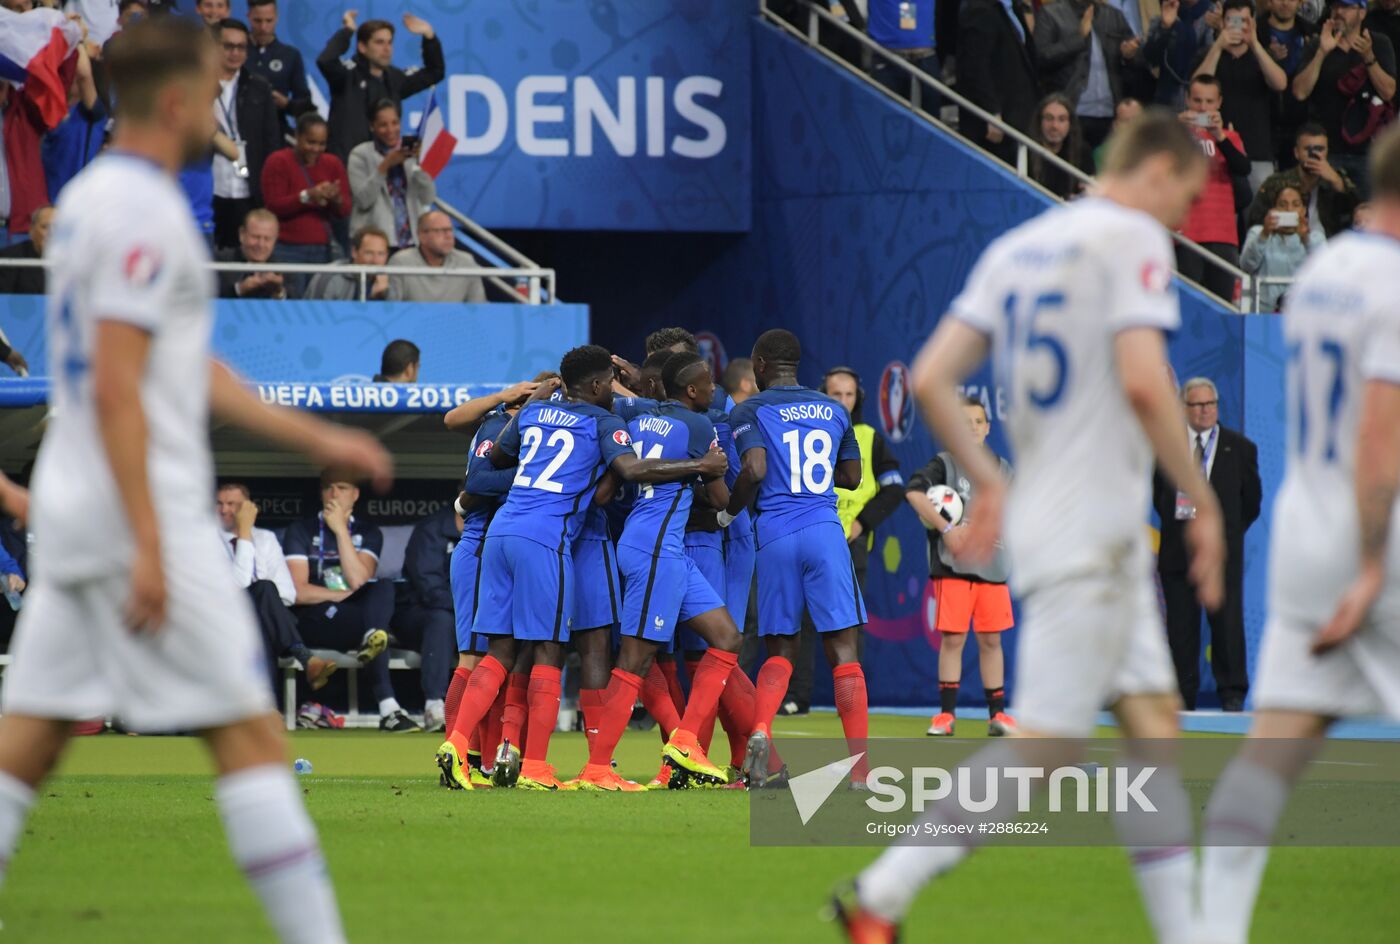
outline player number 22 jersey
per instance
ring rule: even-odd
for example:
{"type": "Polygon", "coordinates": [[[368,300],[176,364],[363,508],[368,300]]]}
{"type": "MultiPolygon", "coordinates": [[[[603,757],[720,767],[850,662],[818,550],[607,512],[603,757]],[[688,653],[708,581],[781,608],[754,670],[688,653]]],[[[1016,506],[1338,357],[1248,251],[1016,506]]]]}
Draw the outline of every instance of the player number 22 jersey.
{"type": "Polygon", "coordinates": [[[489,527],[487,536],[512,535],[529,538],[551,548],[567,549],[578,534],[598,480],[606,466],[618,456],[632,451],[630,438],[619,417],[594,405],[570,400],[528,402],[501,434],[496,446],[519,457],[516,472],[508,497],[489,527]]]}

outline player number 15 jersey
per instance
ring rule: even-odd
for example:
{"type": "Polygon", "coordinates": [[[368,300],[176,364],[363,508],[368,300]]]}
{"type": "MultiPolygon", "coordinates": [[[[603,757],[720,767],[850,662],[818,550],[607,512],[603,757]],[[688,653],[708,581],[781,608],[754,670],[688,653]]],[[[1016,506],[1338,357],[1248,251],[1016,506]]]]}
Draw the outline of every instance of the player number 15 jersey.
{"type": "Polygon", "coordinates": [[[1141,327],[1170,331],[1179,325],[1178,301],[1171,285],[1172,253],[1166,231],[1153,217],[1101,198],[1089,198],[1048,211],[997,239],[982,255],[950,312],[991,340],[996,376],[1009,407],[1007,427],[1018,470],[1008,501],[1005,535],[1013,587],[1022,594],[1056,578],[1118,567],[1128,551],[1145,554],[1145,530],[1150,500],[1152,452],[1118,380],[1114,343],[1120,331],[1141,327]]]}

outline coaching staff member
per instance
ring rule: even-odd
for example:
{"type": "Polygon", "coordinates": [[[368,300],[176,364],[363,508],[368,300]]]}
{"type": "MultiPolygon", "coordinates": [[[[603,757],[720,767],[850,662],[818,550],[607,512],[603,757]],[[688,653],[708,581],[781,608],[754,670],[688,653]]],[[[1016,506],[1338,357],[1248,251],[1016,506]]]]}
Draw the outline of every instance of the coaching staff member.
{"type": "MultiPolygon", "coordinates": [[[[1192,450],[1219,499],[1223,513],[1228,550],[1225,602],[1219,611],[1208,615],[1211,632],[1211,664],[1223,710],[1241,712],[1248,688],[1242,601],[1243,535],[1260,514],[1262,490],[1255,444],[1239,433],[1222,427],[1218,422],[1219,394],[1214,382],[1204,377],[1187,380],[1182,390],[1192,450]]],[[[1154,506],[1162,522],[1158,567],[1165,601],[1167,630],[1183,702],[1187,710],[1195,710],[1199,685],[1201,609],[1188,579],[1188,559],[1183,540],[1183,523],[1194,517],[1195,509],[1184,496],[1170,486],[1159,470],[1154,476],[1154,506]]]]}

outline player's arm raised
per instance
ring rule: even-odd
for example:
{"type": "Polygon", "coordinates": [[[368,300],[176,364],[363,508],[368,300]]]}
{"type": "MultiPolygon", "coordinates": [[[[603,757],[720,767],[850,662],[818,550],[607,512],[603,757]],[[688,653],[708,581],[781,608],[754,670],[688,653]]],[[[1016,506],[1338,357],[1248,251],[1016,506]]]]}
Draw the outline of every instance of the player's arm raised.
{"type": "Polygon", "coordinates": [[[110,465],[134,545],[130,590],[124,613],[127,625],[135,632],[155,632],[165,619],[166,597],[158,524],[149,485],[147,462],[148,425],[141,399],[141,384],[149,358],[151,335],[146,329],[123,321],[101,320],[97,323],[92,362],[94,405],[104,449],[110,465]]]}
{"type": "Polygon", "coordinates": [[[1196,517],[1187,523],[1185,537],[1192,551],[1190,574],[1202,604],[1213,611],[1223,602],[1226,547],[1223,529],[1223,518],[1216,495],[1192,457],[1183,430],[1182,410],[1168,375],[1165,340],[1161,331],[1154,327],[1131,327],[1121,331],[1115,336],[1114,349],[1119,381],[1129,404],[1153,447],[1160,467],[1174,485],[1189,497],[1196,510],[1196,517]]]}
{"type": "Polygon", "coordinates": [[[444,416],[444,424],[447,430],[469,434],[474,433],[488,413],[497,406],[524,401],[540,386],[533,381],[522,381],[496,393],[474,398],[455,407],[444,416]]]}
{"type": "Polygon", "coordinates": [[[1355,483],[1360,539],[1360,566],[1354,580],[1343,596],[1334,615],[1313,641],[1313,652],[1320,655],[1347,641],[1359,630],[1366,615],[1384,587],[1386,560],[1393,508],[1400,486],[1400,437],[1395,433],[1400,427],[1400,384],[1387,380],[1367,380],[1363,389],[1357,439],[1355,483]]]}
{"type": "Polygon", "coordinates": [[[999,466],[973,438],[959,400],[956,385],[974,371],[986,358],[989,348],[988,337],[969,324],[955,317],[945,317],[916,359],[912,373],[914,391],[927,424],[967,472],[974,485],[976,513],[971,515],[964,556],[973,562],[991,559],[999,535],[1006,485],[1001,475],[999,466]]]}

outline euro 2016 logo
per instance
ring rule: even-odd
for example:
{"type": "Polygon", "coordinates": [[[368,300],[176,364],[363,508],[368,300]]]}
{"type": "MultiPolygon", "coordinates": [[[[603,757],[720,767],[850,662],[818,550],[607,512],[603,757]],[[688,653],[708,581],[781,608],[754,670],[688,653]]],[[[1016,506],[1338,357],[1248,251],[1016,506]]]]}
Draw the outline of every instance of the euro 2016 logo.
{"type": "Polygon", "coordinates": [[[914,414],[910,370],[902,361],[893,361],[886,366],[881,374],[879,388],[879,410],[882,429],[891,442],[898,443],[906,439],[912,430],[914,414]]]}

